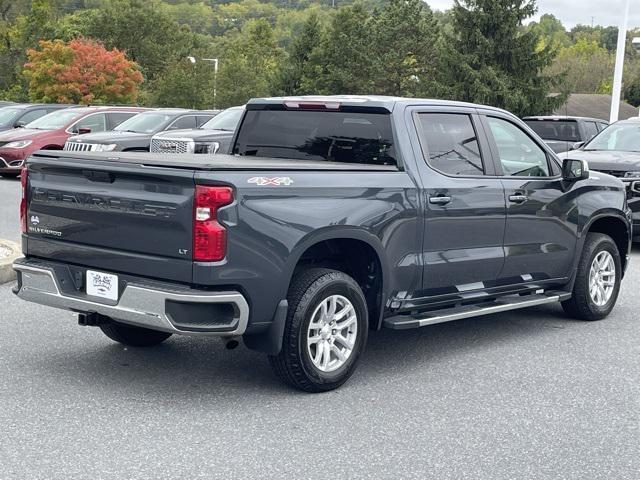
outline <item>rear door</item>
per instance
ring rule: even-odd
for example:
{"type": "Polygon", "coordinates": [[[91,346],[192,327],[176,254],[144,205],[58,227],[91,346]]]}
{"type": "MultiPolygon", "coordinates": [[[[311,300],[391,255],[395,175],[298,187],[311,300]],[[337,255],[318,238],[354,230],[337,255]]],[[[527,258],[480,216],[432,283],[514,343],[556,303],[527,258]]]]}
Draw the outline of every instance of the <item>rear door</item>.
{"type": "Polygon", "coordinates": [[[424,206],[425,224],[423,246],[423,297],[432,297],[463,292],[480,291],[493,286],[504,264],[503,240],[505,224],[505,206],[503,186],[500,180],[496,178],[489,148],[479,118],[474,109],[464,108],[417,108],[411,116],[419,137],[422,175],[424,188],[422,192],[424,206]]]}
{"type": "Polygon", "coordinates": [[[570,274],[577,238],[574,222],[570,222],[570,215],[576,215],[571,209],[571,202],[565,201],[563,181],[560,174],[560,168],[549,151],[539,142],[527,133],[524,128],[510,117],[496,112],[492,112],[483,117],[497,171],[504,186],[506,206],[506,226],[504,242],[505,252],[505,263],[500,275],[504,283],[514,284],[526,282],[567,278],[570,274]]]}
{"type": "Polygon", "coordinates": [[[91,267],[109,272],[135,272],[140,276],[190,282],[192,277],[191,253],[194,183],[192,170],[155,167],[151,168],[136,164],[118,164],[75,158],[49,158],[39,155],[31,158],[29,164],[29,200],[27,221],[28,227],[27,253],[32,256],[91,267]]]}

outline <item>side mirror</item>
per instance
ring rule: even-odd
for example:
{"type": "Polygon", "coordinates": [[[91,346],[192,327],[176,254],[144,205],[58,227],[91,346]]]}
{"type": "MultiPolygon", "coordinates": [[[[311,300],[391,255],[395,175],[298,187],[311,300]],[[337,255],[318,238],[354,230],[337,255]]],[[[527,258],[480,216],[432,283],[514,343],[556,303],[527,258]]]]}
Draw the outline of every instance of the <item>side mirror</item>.
{"type": "Polygon", "coordinates": [[[571,147],[571,150],[577,150],[581,148],[585,145],[586,142],[582,141],[574,143],[573,143],[571,147]]]}
{"type": "Polygon", "coordinates": [[[91,128],[83,127],[81,127],[77,129],[77,134],[81,135],[82,134],[92,133],[91,132],[91,128]]]}
{"type": "Polygon", "coordinates": [[[569,159],[565,159],[563,162],[562,171],[562,175],[564,180],[570,182],[574,182],[580,180],[585,180],[589,178],[589,169],[588,164],[585,160],[569,159]]]}
{"type": "Polygon", "coordinates": [[[21,128],[25,127],[26,123],[22,121],[18,121],[14,126],[14,128],[21,128]]]}

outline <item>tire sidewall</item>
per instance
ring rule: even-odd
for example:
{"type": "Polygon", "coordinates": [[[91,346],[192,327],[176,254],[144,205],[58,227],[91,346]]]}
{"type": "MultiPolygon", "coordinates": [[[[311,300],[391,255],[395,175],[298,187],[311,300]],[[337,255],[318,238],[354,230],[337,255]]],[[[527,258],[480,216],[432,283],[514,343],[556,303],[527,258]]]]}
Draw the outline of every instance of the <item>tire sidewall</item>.
{"type": "Polygon", "coordinates": [[[595,316],[602,317],[608,315],[615,306],[621,285],[622,275],[622,266],[619,252],[614,242],[608,238],[603,238],[591,248],[587,261],[584,266],[585,270],[581,279],[582,287],[585,291],[585,295],[589,309],[595,316]],[[596,305],[590,294],[589,282],[590,268],[596,256],[603,251],[610,253],[614,261],[615,269],[615,281],[614,290],[610,298],[606,304],[602,306],[596,305]]]}
{"type": "Polygon", "coordinates": [[[299,317],[298,348],[302,367],[308,377],[318,384],[330,384],[343,383],[352,374],[365,347],[368,329],[368,318],[365,298],[355,282],[349,278],[343,278],[338,280],[334,280],[319,288],[307,302],[301,302],[296,310],[295,315],[299,317]],[[323,300],[333,295],[341,295],[347,298],[352,304],[356,312],[358,330],[354,349],[344,365],[332,372],[323,372],[314,365],[308,351],[307,344],[307,336],[308,328],[315,310],[323,300]]]}

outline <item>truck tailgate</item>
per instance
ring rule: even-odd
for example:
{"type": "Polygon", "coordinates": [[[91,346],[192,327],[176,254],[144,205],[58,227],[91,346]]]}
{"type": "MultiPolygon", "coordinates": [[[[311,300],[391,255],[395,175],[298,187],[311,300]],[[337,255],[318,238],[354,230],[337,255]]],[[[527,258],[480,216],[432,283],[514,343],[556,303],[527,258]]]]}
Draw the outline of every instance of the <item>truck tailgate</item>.
{"type": "Polygon", "coordinates": [[[192,281],[192,224],[194,185],[194,170],[156,167],[129,164],[115,165],[89,159],[33,158],[29,162],[29,184],[26,251],[28,255],[82,265],[115,272],[136,272],[141,276],[185,282],[192,281]]]}

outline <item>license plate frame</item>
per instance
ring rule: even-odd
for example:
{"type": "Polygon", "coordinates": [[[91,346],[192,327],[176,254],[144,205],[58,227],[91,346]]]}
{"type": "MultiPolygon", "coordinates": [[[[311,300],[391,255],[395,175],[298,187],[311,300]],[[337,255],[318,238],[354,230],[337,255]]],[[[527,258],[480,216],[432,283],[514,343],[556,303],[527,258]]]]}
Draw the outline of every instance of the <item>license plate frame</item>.
{"type": "Polygon", "coordinates": [[[119,293],[119,280],[117,275],[93,270],[86,270],[86,285],[85,289],[88,296],[94,297],[106,300],[114,301],[118,301],[119,293]]]}

